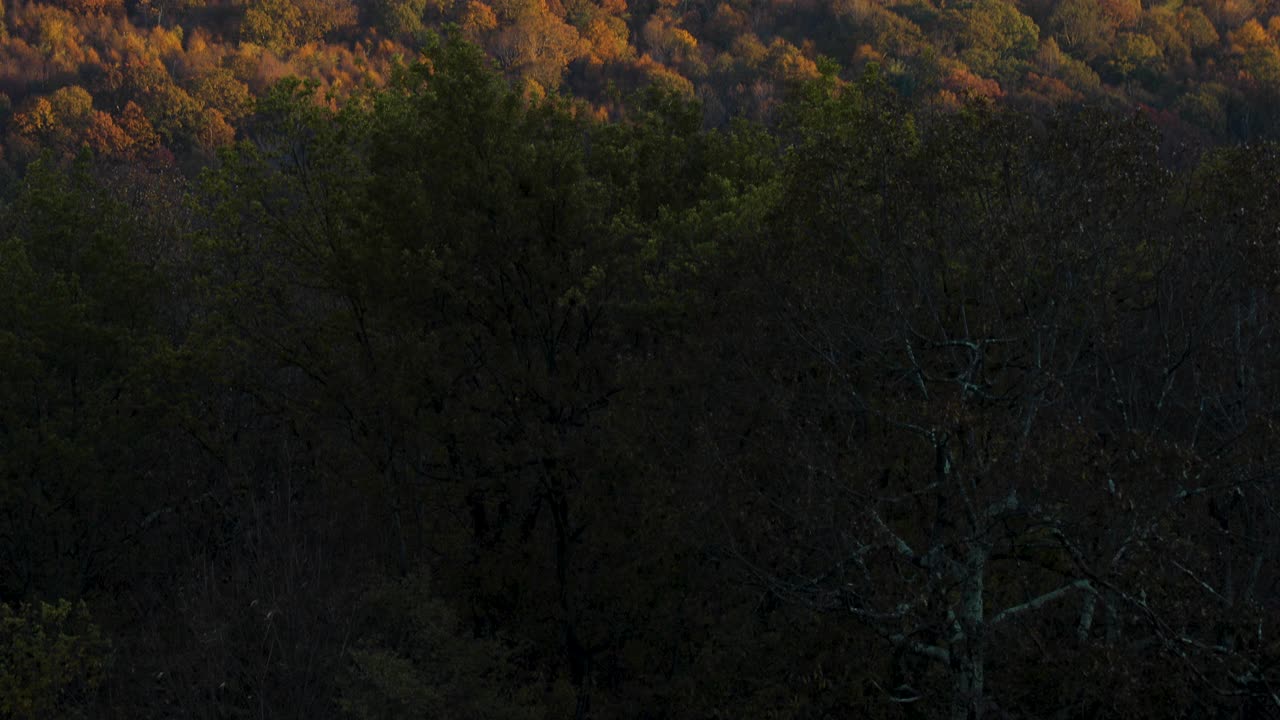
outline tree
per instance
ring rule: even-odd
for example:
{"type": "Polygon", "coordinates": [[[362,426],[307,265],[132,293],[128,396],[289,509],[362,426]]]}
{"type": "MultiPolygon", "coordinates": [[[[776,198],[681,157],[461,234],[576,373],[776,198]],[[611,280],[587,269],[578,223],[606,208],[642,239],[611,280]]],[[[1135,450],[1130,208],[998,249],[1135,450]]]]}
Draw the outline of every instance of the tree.
{"type": "Polygon", "coordinates": [[[1166,68],[1163,55],[1159,48],[1151,38],[1142,34],[1125,32],[1118,35],[1111,59],[1108,63],[1108,69],[1121,79],[1134,79],[1147,83],[1156,82],[1163,74],[1166,68]]]}
{"type": "Polygon", "coordinates": [[[278,53],[282,53],[296,48],[300,45],[320,39],[332,32],[348,27],[356,22],[357,10],[351,0],[266,0],[247,4],[241,30],[245,39],[261,44],[278,53]]]}
{"type": "Polygon", "coordinates": [[[59,597],[78,599],[119,577],[115,574],[130,563],[151,512],[158,509],[177,488],[165,488],[154,470],[160,466],[153,442],[169,434],[163,402],[150,393],[160,386],[150,382],[164,376],[165,342],[156,328],[153,302],[162,286],[138,249],[129,244],[144,239],[120,202],[95,184],[85,157],[69,170],[59,170],[51,157],[29,166],[19,192],[0,218],[7,232],[0,254],[4,307],[0,314],[0,364],[5,379],[0,384],[0,472],[8,479],[0,490],[0,533],[11,540],[0,545],[0,598],[59,597]]]}
{"type": "Polygon", "coordinates": [[[14,124],[18,133],[45,148],[57,151],[65,157],[72,157],[78,151],[93,118],[93,98],[87,91],[75,85],[60,88],[47,96],[35,98],[25,109],[14,116],[14,124]]]}
{"type": "Polygon", "coordinates": [[[1250,19],[1237,30],[1229,35],[1232,53],[1238,57],[1242,68],[1249,76],[1264,87],[1274,87],[1275,83],[1280,82],[1280,51],[1267,33],[1257,21],[1250,19]]]}
{"type": "MultiPolygon", "coordinates": [[[[494,27],[480,35],[482,45],[488,50],[504,71],[535,82],[546,91],[558,88],[569,62],[585,54],[588,49],[576,29],[552,12],[545,0],[505,0],[492,3],[492,9],[496,14],[494,27]]],[[[473,27],[480,30],[487,22],[473,23],[473,27]]],[[[481,20],[484,14],[481,10],[474,19],[481,20]]]]}
{"type": "MultiPolygon", "coordinates": [[[[1271,433],[1263,407],[1242,409],[1213,441],[1205,434],[1220,391],[1197,382],[1185,363],[1208,369],[1228,339],[1209,330],[1225,319],[1227,291],[1180,261],[1195,239],[1172,232],[1151,234],[1151,218],[1169,218],[1170,189],[1146,127],[1084,114],[1064,121],[1038,140],[1019,121],[973,112],[917,132],[908,119],[852,88],[801,113],[774,236],[757,252],[771,271],[730,270],[763,284],[731,302],[751,313],[729,324],[736,329],[709,340],[702,352],[729,360],[707,384],[706,470],[741,479],[721,494],[735,553],[758,582],[782,600],[858,618],[897,659],[878,682],[888,702],[922,702],[953,718],[977,718],[999,709],[1012,713],[1029,701],[1093,714],[1142,687],[1145,706],[1114,710],[1124,716],[1171,712],[1185,705],[1267,701],[1269,652],[1215,641],[1256,618],[1202,599],[1190,603],[1214,620],[1189,622],[1191,607],[1183,598],[1201,581],[1215,590],[1208,528],[1193,521],[1203,499],[1224,492],[1257,498],[1277,479],[1268,460],[1216,457],[1214,449],[1240,432],[1271,433]],[[1060,677],[1036,677],[1022,664],[1056,646],[1058,667],[1087,668],[1099,651],[1126,668],[1107,687],[1063,686],[1060,677]],[[1170,705],[1152,710],[1148,682],[1182,678],[1160,688],[1170,705]],[[1128,641],[1160,648],[1166,661],[1128,651],[1128,641]]],[[[1252,343],[1268,343],[1243,319],[1251,368],[1261,359],[1252,343]]]]}
{"type": "Polygon", "coordinates": [[[381,0],[373,4],[372,10],[376,23],[392,36],[417,36],[425,30],[424,17],[432,3],[431,0],[381,0]]]}
{"type": "Polygon", "coordinates": [[[1084,0],[1065,0],[1055,8],[1049,20],[1049,26],[1064,49],[1083,60],[1089,61],[1105,52],[1113,34],[1113,30],[1106,20],[1098,3],[1084,0]]]}
{"type": "Polygon", "coordinates": [[[58,5],[74,13],[95,15],[123,13],[123,0],[59,0],[58,5]]]}
{"type": "Polygon", "coordinates": [[[362,603],[362,619],[368,626],[361,634],[363,641],[351,651],[340,705],[349,716],[368,720],[426,714],[445,714],[464,719],[496,718],[513,720],[541,718],[548,712],[534,678],[522,673],[513,656],[517,655],[497,639],[474,638],[457,615],[431,592],[426,576],[412,575],[399,582],[389,581],[368,591],[362,603]]]}
{"type": "Polygon", "coordinates": [[[439,563],[434,578],[442,594],[471,609],[477,632],[492,633],[519,618],[521,634],[546,652],[537,659],[544,671],[567,682],[580,715],[589,708],[597,671],[593,665],[614,631],[599,615],[599,585],[583,570],[598,559],[590,500],[608,491],[609,456],[593,442],[615,392],[614,299],[624,281],[629,246],[612,231],[584,166],[585,121],[555,100],[527,103],[490,70],[479,51],[455,39],[428,50],[428,61],[405,69],[389,88],[336,113],[315,104],[310,86],[285,82],[261,105],[247,144],[228,156],[207,190],[211,235],[207,272],[218,323],[243,347],[226,370],[262,404],[324,440],[319,466],[344,469],[328,479],[338,488],[353,483],[378,520],[371,528],[380,561],[402,575],[429,566],[428,538],[477,559],[474,564],[439,563]]]}
{"type": "Polygon", "coordinates": [[[192,96],[207,107],[214,109],[221,113],[229,123],[236,124],[252,111],[255,100],[247,85],[237,79],[231,71],[225,68],[218,68],[200,77],[193,88],[192,96]]]}
{"type": "Polygon", "coordinates": [[[42,603],[16,605],[0,604],[0,717],[14,719],[40,717],[82,718],[91,716],[89,712],[94,705],[94,695],[106,672],[110,647],[98,626],[93,623],[84,604],[73,604],[65,600],[52,604],[42,603]]]}
{"type": "Polygon", "coordinates": [[[1191,47],[1198,52],[1202,52],[1217,45],[1220,39],[1217,30],[1201,9],[1194,7],[1186,7],[1179,11],[1178,18],[1179,28],[1191,47]]]}
{"type": "Polygon", "coordinates": [[[952,11],[951,22],[955,25],[959,56],[974,71],[982,75],[998,74],[1003,77],[1015,75],[1019,62],[1029,59],[1039,43],[1039,29],[1031,19],[1003,0],[984,0],[952,11]]]}
{"type": "Polygon", "coordinates": [[[182,18],[184,14],[193,9],[202,7],[207,4],[207,0],[135,0],[135,10],[146,17],[153,18],[156,26],[164,25],[166,20],[175,22],[182,18]]]}

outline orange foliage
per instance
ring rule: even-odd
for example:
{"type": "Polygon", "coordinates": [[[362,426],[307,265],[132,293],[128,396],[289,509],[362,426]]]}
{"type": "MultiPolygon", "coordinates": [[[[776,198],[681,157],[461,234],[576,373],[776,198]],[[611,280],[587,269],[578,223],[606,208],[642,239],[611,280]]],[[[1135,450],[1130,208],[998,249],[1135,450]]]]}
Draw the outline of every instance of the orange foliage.
{"type": "Polygon", "coordinates": [[[85,132],[85,141],[89,148],[98,155],[111,157],[126,158],[131,158],[135,143],[133,139],[123,129],[119,127],[110,115],[101,111],[94,111],[85,132]]]}
{"type": "Polygon", "coordinates": [[[125,104],[116,123],[124,133],[128,135],[132,142],[133,147],[146,154],[155,153],[160,147],[160,137],[145,114],[141,107],[131,100],[125,104]]]}
{"type": "Polygon", "coordinates": [[[1104,15],[1112,25],[1122,28],[1128,28],[1136,25],[1142,13],[1142,6],[1140,0],[1100,0],[1100,6],[1104,15]]]}
{"type": "Polygon", "coordinates": [[[943,88],[951,92],[957,97],[963,100],[978,98],[997,99],[1005,95],[998,81],[980,77],[963,67],[953,67],[946,75],[941,83],[943,88]]]}
{"type": "Polygon", "coordinates": [[[1082,101],[1084,97],[1081,93],[1073,89],[1057,78],[1045,76],[1033,72],[1026,75],[1025,82],[1026,90],[1039,96],[1052,106],[1082,101]]]}
{"type": "Polygon", "coordinates": [[[871,62],[882,62],[885,56],[869,44],[861,44],[855,51],[853,55],[853,60],[856,66],[861,66],[871,62]]]}
{"type": "Polygon", "coordinates": [[[913,12],[900,12],[887,0],[589,0],[223,0],[26,0],[4,3],[0,32],[0,92],[14,98],[7,139],[86,144],[105,156],[156,151],[161,136],[183,148],[211,148],[228,141],[269,85],[291,74],[318,81],[321,93],[337,99],[389,76],[394,56],[412,56],[397,40],[412,33],[382,35],[384,26],[356,28],[360,9],[401,4],[426,28],[454,22],[466,37],[481,46],[529,97],[568,88],[599,104],[611,85],[625,93],[652,82],[665,83],[702,100],[709,113],[758,115],[786,97],[789,85],[818,76],[815,58],[825,53],[846,64],[846,79],[870,62],[878,62],[915,92],[946,107],[976,95],[1036,108],[1136,90],[1106,85],[1129,81],[1153,107],[1200,107],[1186,98],[1209,86],[1214,97],[1242,97],[1280,87],[1280,21],[1261,0],[1219,0],[1163,6],[1139,0],[1035,0],[1014,3],[1038,20],[1040,53],[1000,67],[957,56],[965,47],[955,28],[937,19],[939,13],[970,11],[966,3],[920,0],[913,12]],[[55,101],[54,90],[72,85],[94,95],[100,111],[69,90],[55,101]],[[239,28],[246,42],[228,39],[239,28]]]}
{"type": "Polygon", "coordinates": [[[473,37],[496,28],[498,24],[497,16],[491,7],[480,0],[470,0],[467,4],[462,19],[462,25],[473,37]]]}

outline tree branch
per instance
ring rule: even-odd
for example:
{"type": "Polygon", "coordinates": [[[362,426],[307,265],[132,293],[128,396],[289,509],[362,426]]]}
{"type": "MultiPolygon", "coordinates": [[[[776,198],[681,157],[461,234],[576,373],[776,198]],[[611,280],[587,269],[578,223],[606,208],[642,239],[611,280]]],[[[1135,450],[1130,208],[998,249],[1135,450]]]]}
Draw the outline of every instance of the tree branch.
{"type": "Polygon", "coordinates": [[[1039,596],[1021,604],[1006,609],[998,613],[988,621],[988,625],[995,626],[1016,615],[1041,607],[1062,597],[1074,590],[1082,590],[1092,593],[1096,591],[1088,580],[1080,579],[1039,596]]]}
{"type": "Polygon", "coordinates": [[[950,664],[950,653],[945,649],[937,646],[927,645],[918,641],[907,639],[903,634],[896,634],[889,637],[892,642],[920,655],[936,660],[944,664],[950,664]]]}

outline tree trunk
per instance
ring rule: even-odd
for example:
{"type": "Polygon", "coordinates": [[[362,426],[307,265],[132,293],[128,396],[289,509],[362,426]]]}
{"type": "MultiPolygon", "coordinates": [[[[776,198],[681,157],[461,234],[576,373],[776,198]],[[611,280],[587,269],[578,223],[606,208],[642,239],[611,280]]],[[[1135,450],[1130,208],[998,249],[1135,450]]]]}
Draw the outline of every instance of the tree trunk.
{"type": "Polygon", "coordinates": [[[982,720],[984,700],[985,658],[984,578],[988,552],[982,545],[976,544],[969,549],[964,567],[965,576],[962,580],[961,595],[951,644],[950,659],[953,690],[951,719],[956,720],[982,720]]]}

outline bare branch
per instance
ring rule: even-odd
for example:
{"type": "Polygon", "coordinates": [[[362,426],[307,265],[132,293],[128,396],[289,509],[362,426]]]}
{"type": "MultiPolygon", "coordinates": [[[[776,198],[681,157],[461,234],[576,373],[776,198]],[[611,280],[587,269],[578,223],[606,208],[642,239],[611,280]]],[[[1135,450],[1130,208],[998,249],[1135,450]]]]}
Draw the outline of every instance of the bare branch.
{"type": "Polygon", "coordinates": [[[1092,625],[1097,602],[1097,593],[1089,593],[1082,608],[1079,622],[1077,628],[1077,637],[1080,642],[1084,642],[1088,638],[1092,625]]]}
{"type": "Polygon", "coordinates": [[[1192,571],[1176,560],[1171,560],[1172,564],[1181,571],[1188,576],[1208,592],[1226,605],[1230,606],[1230,601],[1192,571]]]}
{"type": "Polygon", "coordinates": [[[1089,580],[1080,579],[1039,596],[1021,604],[1006,609],[998,613],[988,621],[988,625],[995,626],[1014,616],[1030,610],[1034,610],[1058,599],[1075,590],[1083,590],[1090,593],[1096,592],[1089,580]]]}
{"type": "Polygon", "coordinates": [[[870,514],[880,528],[894,540],[895,546],[899,553],[915,564],[919,564],[922,562],[920,558],[907,542],[890,529],[877,512],[873,510],[870,514]]]}

